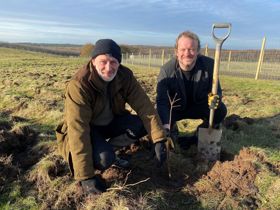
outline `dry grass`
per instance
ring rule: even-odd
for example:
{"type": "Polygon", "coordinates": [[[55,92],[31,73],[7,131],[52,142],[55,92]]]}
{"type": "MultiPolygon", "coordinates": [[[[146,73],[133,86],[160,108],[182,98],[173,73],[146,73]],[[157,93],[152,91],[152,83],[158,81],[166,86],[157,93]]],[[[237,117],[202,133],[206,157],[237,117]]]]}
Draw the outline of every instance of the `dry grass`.
{"type": "MultiPolygon", "coordinates": [[[[56,153],[56,145],[54,129],[63,116],[63,95],[65,84],[71,77],[75,71],[85,63],[87,59],[75,58],[68,58],[24,51],[0,48],[0,67],[1,71],[0,82],[0,174],[0,209],[56,209],[219,209],[237,209],[241,206],[250,210],[248,202],[249,197],[231,196],[214,188],[210,181],[202,178],[204,174],[211,173],[213,165],[200,161],[196,156],[196,148],[186,151],[180,149],[177,144],[170,157],[170,165],[172,178],[168,179],[166,167],[162,169],[157,169],[151,157],[152,148],[141,144],[138,151],[132,152],[132,171],[125,182],[128,171],[120,171],[120,175],[110,181],[111,187],[115,189],[98,196],[87,196],[83,195],[78,185],[73,179],[66,163],[56,153]],[[10,150],[3,150],[4,145],[8,145],[10,150]],[[200,188],[202,193],[198,193],[200,188]]],[[[248,79],[239,79],[223,76],[221,80],[224,91],[224,101],[228,108],[228,116],[236,115],[228,124],[223,126],[222,149],[228,155],[228,164],[234,165],[235,161],[229,158],[239,154],[243,147],[248,148],[258,155],[256,160],[250,160],[257,168],[257,174],[254,180],[254,186],[258,188],[260,194],[255,196],[256,202],[252,202],[255,209],[276,209],[280,206],[279,199],[280,144],[279,140],[280,132],[280,106],[280,83],[272,81],[256,81],[248,79]]],[[[156,80],[159,69],[150,69],[130,66],[153,102],[155,101],[155,88],[156,80]]],[[[179,130],[181,135],[192,135],[200,121],[186,120],[178,123],[179,130]]],[[[225,167],[225,161],[219,167],[225,167]]],[[[227,171],[220,169],[220,174],[227,171]]]]}

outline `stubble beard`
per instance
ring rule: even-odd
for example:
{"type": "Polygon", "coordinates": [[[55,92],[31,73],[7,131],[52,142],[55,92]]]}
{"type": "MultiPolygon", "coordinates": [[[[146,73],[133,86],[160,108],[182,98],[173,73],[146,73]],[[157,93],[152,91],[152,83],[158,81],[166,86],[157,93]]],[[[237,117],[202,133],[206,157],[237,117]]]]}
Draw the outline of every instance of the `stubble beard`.
{"type": "Polygon", "coordinates": [[[196,59],[194,59],[190,64],[184,65],[183,64],[180,66],[183,71],[188,71],[192,70],[196,62],[196,59]],[[183,65],[183,69],[182,67],[183,65]]]}
{"type": "Polygon", "coordinates": [[[113,72],[115,73],[111,76],[109,77],[104,77],[104,75],[103,75],[101,70],[100,70],[96,67],[95,67],[99,76],[100,76],[100,78],[106,82],[111,82],[115,77],[117,73],[117,70],[113,72]]]}

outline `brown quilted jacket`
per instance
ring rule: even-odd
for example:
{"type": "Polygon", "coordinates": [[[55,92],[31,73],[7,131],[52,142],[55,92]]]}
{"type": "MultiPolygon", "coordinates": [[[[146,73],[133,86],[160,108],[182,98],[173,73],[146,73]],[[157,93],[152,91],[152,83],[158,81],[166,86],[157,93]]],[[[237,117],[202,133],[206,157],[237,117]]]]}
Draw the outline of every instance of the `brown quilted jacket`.
{"type": "MultiPolygon", "coordinates": [[[[103,97],[107,95],[104,92],[104,81],[98,76],[96,71],[90,62],[77,72],[67,85],[65,95],[65,111],[63,123],[59,124],[56,130],[56,132],[58,143],[58,149],[60,153],[69,164],[76,180],[82,180],[90,178],[94,176],[94,168],[91,142],[90,135],[90,124],[94,123],[94,121],[97,115],[104,107],[103,97]]],[[[158,115],[145,92],[135,78],[131,70],[124,66],[120,65],[117,75],[108,87],[110,92],[113,112],[115,114],[121,114],[127,112],[125,105],[127,102],[136,112],[143,122],[145,127],[153,142],[161,141],[165,136],[163,127],[158,115]]]]}

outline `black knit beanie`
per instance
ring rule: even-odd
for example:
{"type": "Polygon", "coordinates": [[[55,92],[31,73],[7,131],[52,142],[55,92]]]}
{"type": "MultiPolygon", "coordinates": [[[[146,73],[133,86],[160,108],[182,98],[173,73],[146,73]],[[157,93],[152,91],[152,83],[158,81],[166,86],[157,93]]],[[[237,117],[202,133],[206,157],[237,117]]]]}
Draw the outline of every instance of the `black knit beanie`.
{"type": "Polygon", "coordinates": [[[92,58],[94,58],[98,56],[99,55],[105,54],[109,54],[113,57],[116,58],[121,64],[121,60],[122,56],[121,53],[121,49],[118,44],[114,41],[110,39],[99,39],[95,44],[94,48],[92,52],[92,58]]]}

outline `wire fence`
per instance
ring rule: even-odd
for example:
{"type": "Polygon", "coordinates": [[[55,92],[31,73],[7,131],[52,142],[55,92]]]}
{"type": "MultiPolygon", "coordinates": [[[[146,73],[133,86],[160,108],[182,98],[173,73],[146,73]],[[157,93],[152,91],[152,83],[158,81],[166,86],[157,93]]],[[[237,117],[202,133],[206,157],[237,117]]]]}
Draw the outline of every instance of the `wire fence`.
{"type": "MultiPolygon", "coordinates": [[[[280,50],[222,50],[221,56],[220,69],[220,75],[227,75],[241,77],[260,79],[276,80],[280,80],[280,50]]],[[[165,54],[164,49],[161,54],[153,54],[151,49],[148,54],[123,54],[123,63],[126,64],[139,65],[144,66],[149,68],[154,67],[159,67],[161,66],[174,56],[174,54],[165,54]]],[[[215,53],[215,49],[209,49],[205,48],[201,50],[202,54],[206,55],[210,57],[214,58],[215,53]]]]}

